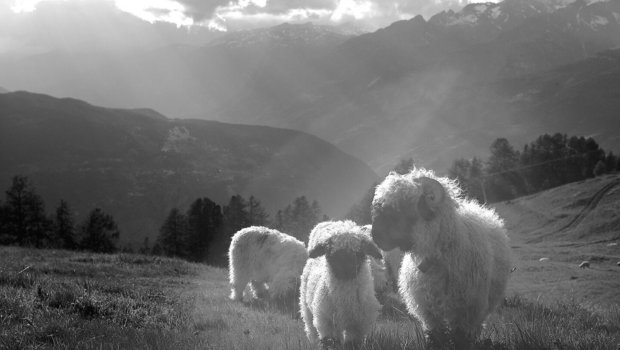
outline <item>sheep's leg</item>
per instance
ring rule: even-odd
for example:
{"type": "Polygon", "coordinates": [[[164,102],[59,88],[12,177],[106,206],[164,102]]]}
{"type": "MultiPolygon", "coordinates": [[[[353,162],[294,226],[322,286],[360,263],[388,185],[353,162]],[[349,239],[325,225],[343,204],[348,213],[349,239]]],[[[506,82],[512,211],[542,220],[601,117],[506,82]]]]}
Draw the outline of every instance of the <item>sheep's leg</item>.
{"type": "Polygon", "coordinates": [[[254,294],[255,298],[263,299],[267,297],[268,297],[269,294],[265,286],[265,282],[263,281],[258,281],[252,280],[251,282],[251,286],[253,294],[254,294]]]}
{"type": "Polygon", "coordinates": [[[290,292],[294,292],[295,286],[295,277],[290,277],[285,274],[276,274],[273,279],[269,286],[270,287],[269,292],[272,298],[279,298],[286,297],[290,292]]]}
{"type": "Polygon", "coordinates": [[[430,348],[436,348],[441,349],[445,347],[449,340],[448,333],[448,329],[445,323],[441,317],[433,312],[432,310],[423,308],[418,308],[418,317],[421,321],[426,334],[428,344],[430,348]]]}
{"type": "Polygon", "coordinates": [[[335,323],[332,315],[328,313],[327,315],[317,315],[320,316],[313,319],[313,324],[316,329],[323,348],[332,348],[340,343],[342,335],[341,332],[337,332],[335,328],[335,323]]]}
{"type": "Polygon", "coordinates": [[[313,316],[308,307],[302,301],[301,309],[302,317],[304,321],[305,332],[308,338],[311,343],[315,343],[319,340],[317,330],[313,324],[313,316]]]}
{"type": "Polygon", "coordinates": [[[234,276],[234,278],[231,278],[231,290],[230,299],[236,301],[241,301],[243,298],[243,292],[249,281],[249,278],[248,278],[244,276],[234,276]]]}
{"type": "Polygon", "coordinates": [[[488,299],[484,296],[483,296],[477,300],[471,300],[465,305],[462,304],[454,310],[452,318],[448,320],[451,331],[452,329],[451,336],[455,344],[463,345],[461,347],[465,349],[464,345],[467,343],[471,344],[480,333],[488,305],[484,302],[488,299]]]}

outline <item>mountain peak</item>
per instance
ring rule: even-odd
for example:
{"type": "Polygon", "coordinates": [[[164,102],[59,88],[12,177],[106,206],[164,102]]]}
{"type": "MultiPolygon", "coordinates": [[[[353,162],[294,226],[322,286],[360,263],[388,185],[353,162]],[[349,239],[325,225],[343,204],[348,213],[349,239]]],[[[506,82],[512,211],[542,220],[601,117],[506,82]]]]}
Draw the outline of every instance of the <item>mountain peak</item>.
{"type": "Polygon", "coordinates": [[[209,46],[222,46],[231,48],[257,47],[262,46],[272,48],[277,47],[310,46],[317,46],[332,45],[340,43],[347,39],[350,35],[344,34],[342,30],[332,26],[314,24],[310,22],[304,23],[283,23],[275,26],[235,32],[227,34],[211,42],[209,46]]]}

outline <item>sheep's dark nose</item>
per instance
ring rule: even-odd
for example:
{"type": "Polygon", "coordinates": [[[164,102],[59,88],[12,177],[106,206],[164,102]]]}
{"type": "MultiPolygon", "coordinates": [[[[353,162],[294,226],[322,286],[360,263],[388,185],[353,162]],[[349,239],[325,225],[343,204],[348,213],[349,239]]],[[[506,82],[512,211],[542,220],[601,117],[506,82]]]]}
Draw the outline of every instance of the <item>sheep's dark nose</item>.
{"type": "Polygon", "coordinates": [[[345,250],[339,250],[327,256],[327,260],[335,277],[341,280],[347,280],[354,279],[358,274],[362,264],[365,260],[365,255],[356,253],[356,252],[345,250]]]}
{"type": "Polygon", "coordinates": [[[371,233],[372,239],[379,248],[385,251],[393,250],[396,246],[396,244],[388,239],[386,231],[387,225],[380,222],[373,222],[371,233]]]}

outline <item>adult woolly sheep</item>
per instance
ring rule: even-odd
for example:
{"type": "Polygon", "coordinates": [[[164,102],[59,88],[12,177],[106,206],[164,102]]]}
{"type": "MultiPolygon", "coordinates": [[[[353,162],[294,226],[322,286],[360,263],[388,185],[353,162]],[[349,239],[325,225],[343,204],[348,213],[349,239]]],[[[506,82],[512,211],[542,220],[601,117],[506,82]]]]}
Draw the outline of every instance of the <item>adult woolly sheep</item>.
{"type": "Polygon", "coordinates": [[[507,234],[502,221],[493,210],[486,208],[475,202],[463,198],[460,190],[454,181],[444,177],[438,177],[431,171],[415,167],[410,173],[402,175],[391,173],[376,188],[372,206],[372,238],[380,248],[388,251],[398,247],[405,252],[399,275],[399,290],[409,312],[421,321],[431,343],[445,341],[444,334],[450,330],[453,341],[458,344],[467,344],[479,335],[484,320],[503,299],[511,265],[507,234]]]}
{"type": "Polygon", "coordinates": [[[233,235],[229,250],[229,279],[231,286],[231,292],[230,299],[235,300],[242,300],[244,290],[249,281],[255,298],[263,298],[267,297],[274,298],[284,297],[296,291],[301,273],[308,256],[306,248],[302,242],[291,236],[273,229],[257,226],[253,226],[242,229],[233,235]],[[268,291],[265,284],[269,287],[268,291]]]}
{"type": "Polygon", "coordinates": [[[367,256],[381,260],[381,253],[368,236],[362,233],[362,228],[351,221],[320,222],[312,231],[309,238],[308,252],[309,256],[301,276],[300,299],[301,316],[304,321],[306,334],[311,342],[319,340],[326,347],[332,342],[348,345],[359,345],[370,330],[378,315],[381,306],[376,299],[370,267],[367,256]]]}

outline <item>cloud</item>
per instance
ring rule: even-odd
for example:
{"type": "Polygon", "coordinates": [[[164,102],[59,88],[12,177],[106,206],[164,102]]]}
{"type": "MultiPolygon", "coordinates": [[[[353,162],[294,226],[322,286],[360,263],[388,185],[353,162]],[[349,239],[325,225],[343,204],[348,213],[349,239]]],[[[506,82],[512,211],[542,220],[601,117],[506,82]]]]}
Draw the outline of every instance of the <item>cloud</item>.
{"type": "Polygon", "coordinates": [[[204,20],[212,18],[219,7],[227,6],[231,2],[228,0],[183,0],[178,2],[184,7],[184,14],[188,17],[192,18],[196,22],[203,22],[204,20]]]}
{"type": "Polygon", "coordinates": [[[474,0],[12,0],[12,9],[16,12],[25,12],[32,11],[42,3],[112,3],[119,9],[152,23],[157,22],[173,23],[179,26],[200,25],[219,30],[235,30],[279,24],[285,22],[305,22],[310,21],[321,24],[357,23],[361,27],[376,29],[398,20],[411,18],[419,14],[427,18],[443,10],[450,9],[456,10],[474,0]]]}
{"type": "MultiPolygon", "coordinates": [[[[444,10],[450,9],[457,10],[473,0],[322,0],[263,0],[259,1],[239,0],[217,5],[213,4],[205,8],[195,4],[203,4],[197,0],[178,0],[188,9],[187,13],[198,21],[214,24],[218,27],[236,29],[243,28],[244,24],[251,27],[286,22],[298,22],[311,21],[324,24],[336,24],[346,22],[356,22],[363,23],[366,27],[377,28],[386,26],[395,21],[412,18],[417,15],[421,15],[428,19],[433,15],[444,10]]],[[[500,0],[490,0],[496,2],[500,0]]]]}

